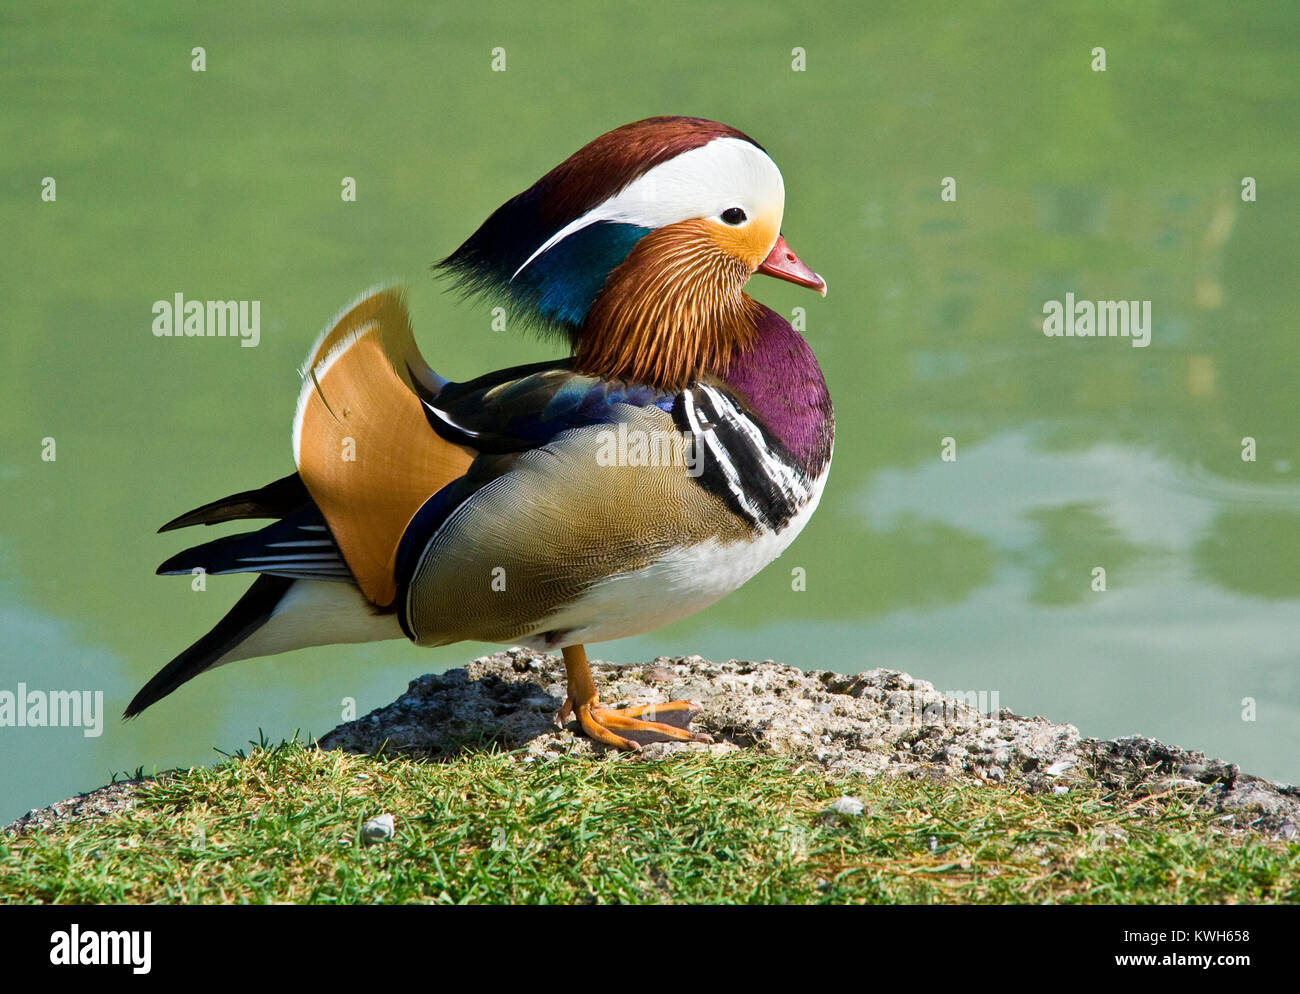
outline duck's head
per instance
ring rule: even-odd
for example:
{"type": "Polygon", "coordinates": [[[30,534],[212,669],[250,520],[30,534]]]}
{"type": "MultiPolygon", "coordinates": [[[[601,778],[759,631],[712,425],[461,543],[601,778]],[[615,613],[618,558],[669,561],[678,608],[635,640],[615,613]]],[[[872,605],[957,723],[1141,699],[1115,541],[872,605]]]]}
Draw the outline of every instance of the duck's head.
{"type": "Polygon", "coordinates": [[[800,261],[781,236],[785,192],[781,172],[760,145],[732,127],[696,118],[657,117],[626,125],[595,139],[497,210],[457,251],[439,264],[467,290],[503,297],[518,315],[568,334],[580,370],[675,387],[705,373],[725,373],[732,354],[752,341],[759,308],[742,290],[749,277],[757,271],[826,293],[825,281],[800,261]]]}

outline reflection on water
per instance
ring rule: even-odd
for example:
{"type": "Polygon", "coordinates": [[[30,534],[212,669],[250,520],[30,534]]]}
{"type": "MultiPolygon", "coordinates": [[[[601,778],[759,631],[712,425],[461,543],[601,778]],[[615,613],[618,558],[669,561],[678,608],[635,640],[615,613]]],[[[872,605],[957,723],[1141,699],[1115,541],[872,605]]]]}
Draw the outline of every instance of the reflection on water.
{"type": "Polygon", "coordinates": [[[864,517],[883,533],[929,521],[988,547],[998,563],[995,575],[974,594],[942,610],[942,620],[927,629],[893,618],[874,624],[861,641],[879,648],[868,653],[876,664],[905,668],[940,684],[997,688],[1009,708],[1068,717],[1090,734],[1144,733],[1202,746],[1207,729],[1255,755],[1256,767],[1275,777],[1294,779],[1294,759],[1300,752],[1300,680],[1295,635],[1300,629],[1300,578],[1291,547],[1300,524],[1296,511],[1271,506],[1287,498],[1266,486],[1233,485],[1243,504],[1225,509],[1220,488],[1193,485],[1169,458],[1110,443],[1064,453],[1043,450],[1039,432],[1028,429],[1007,433],[965,451],[958,464],[881,472],[858,499],[864,517]],[[1268,712],[1269,748],[1260,750],[1255,729],[1240,719],[1246,697],[1268,712]],[[1099,564],[1107,570],[1106,591],[1093,591],[1090,570],[1099,564]]]}
{"type": "MultiPolygon", "coordinates": [[[[845,670],[894,665],[946,688],[997,690],[1003,705],[1077,723],[1086,734],[1147,733],[1210,751],[1278,779],[1300,780],[1300,448],[1295,391],[1300,362],[1297,201],[1300,169],[1286,136],[1297,118],[1294,4],[1239,13],[1215,3],[1178,9],[949,10],[938,20],[905,7],[865,14],[848,2],[811,21],[793,7],[758,12],[743,28],[719,18],[683,36],[671,4],[627,10],[616,24],[577,7],[436,10],[415,3],[378,14],[338,4],[307,33],[256,4],[231,15],[159,9],[134,26],[94,9],[9,14],[4,30],[2,142],[14,182],[1,190],[9,330],[0,338],[2,690],[28,685],[102,688],[114,713],[139,684],[222,614],[248,580],[214,577],[203,594],[152,571],[178,545],[154,529],[180,510],[285,474],[297,367],[322,322],[365,287],[396,276],[408,283],[416,334],[435,368],[454,379],[555,354],[554,345],[492,330],[487,308],[447,299],[426,272],[499,204],[601,130],[657,112],[703,113],[745,128],[773,152],[787,179],[786,237],[831,284],[826,300],[758,278],[752,292],[780,311],[805,308],[807,336],[825,365],[839,424],[834,465],[820,512],[787,554],[734,597],[678,625],[592,651],[618,661],[691,651],[845,670]],[[152,337],[152,303],[181,291],[187,298],[260,300],[261,343],[152,337]],[[1043,304],[1069,293],[1080,299],[1151,301],[1152,343],[1044,337],[1043,304]],[[1086,69],[1098,35],[1125,39],[1104,75],[1086,69]],[[199,35],[209,40],[208,72],[191,74],[183,57],[199,35]],[[491,75],[486,55],[506,38],[510,71],[491,75]],[[810,53],[807,73],[786,72],[793,43],[810,53]],[[40,177],[57,176],[58,202],[39,201],[40,177]],[[357,178],[357,203],[340,202],[341,177],[357,178]],[[939,200],[944,176],[956,178],[957,201],[939,200]],[[1240,199],[1244,176],[1258,180],[1258,200],[1240,199]],[[57,439],[57,461],[40,460],[44,438],[57,439]],[[941,439],[955,440],[957,461],[940,460],[941,439]],[[806,569],[806,591],[792,589],[792,568],[806,569]],[[1106,569],[1106,591],[1093,591],[1093,568],[1106,569]]],[[[317,649],[224,668],[197,680],[129,726],[110,721],[101,739],[0,728],[0,821],[127,769],[206,762],[258,736],[327,731],[352,697],[361,711],[390,701],[412,677],[481,652],[475,644],[430,651],[397,644],[317,649]]]]}
{"type": "Polygon", "coordinates": [[[1110,582],[1106,593],[1175,582],[1210,584],[1225,591],[1286,600],[1300,598],[1300,572],[1282,544],[1295,537],[1300,518],[1294,494],[1264,486],[1207,486],[1183,472],[1168,459],[1117,445],[1098,444],[1080,452],[1045,452],[1030,429],[1004,434],[962,453],[960,467],[938,463],[914,470],[888,470],[877,475],[859,503],[871,527],[891,532],[896,524],[915,530],[918,521],[932,521],[973,542],[982,539],[1009,570],[1023,576],[1028,601],[1062,606],[1106,599],[1092,597],[1087,572],[1091,564],[1106,566],[1110,582]],[[1230,562],[1250,567],[1246,582],[1232,580],[1209,564],[1230,562]],[[1230,491],[1239,504],[1224,508],[1224,490],[1230,491]]]}

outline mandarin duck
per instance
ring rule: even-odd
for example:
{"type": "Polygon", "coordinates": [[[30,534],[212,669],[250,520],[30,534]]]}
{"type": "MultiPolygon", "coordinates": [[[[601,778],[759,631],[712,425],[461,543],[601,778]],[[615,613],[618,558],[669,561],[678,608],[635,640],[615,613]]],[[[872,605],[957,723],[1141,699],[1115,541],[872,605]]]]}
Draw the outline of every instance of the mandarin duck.
{"type": "Polygon", "coordinates": [[[660,116],[623,126],[595,139],[498,209],[438,268],[466,293],[487,295],[529,321],[567,337],[571,356],[452,382],[433,372],[418,352],[400,290],[372,290],[328,325],[308,353],[292,433],[295,474],[189,511],[159,530],[263,517],[273,524],[189,548],[161,564],[158,574],[261,574],[216,626],[151,678],[125,709],[129,719],[203,671],[234,661],[317,645],[406,638],[426,647],[470,640],[562,651],[568,680],[560,725],[574,715],[585,735],[608,746],[633,750],[646,741],[699,739],[689,721],[700,705],[687,701],[619,709],[601,705],[583,645],[643,633],[700,610],[739,587],[790,546],[817,507],[833,452],[833,413],[823,375],[808,344],[787,321],[743,292],[755,271],[825,293],[825,281],[800,261],[781,235],[785,188],[780,171],[761,145],[732,127],[701,119],[660,116]]]}

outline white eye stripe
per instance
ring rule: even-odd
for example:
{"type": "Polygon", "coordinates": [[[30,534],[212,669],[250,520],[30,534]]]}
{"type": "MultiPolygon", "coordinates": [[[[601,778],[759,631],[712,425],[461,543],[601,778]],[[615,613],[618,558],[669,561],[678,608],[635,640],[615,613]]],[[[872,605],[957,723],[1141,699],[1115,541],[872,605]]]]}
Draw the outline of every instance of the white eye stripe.
{"type": "Polygon", "coordinates": [[[722,137],[681,154],[654,167],[608,199],[554,233],[512,274],[512,279],[548,249],[579,230],[603,220],[654,228],[695,218],[720,216],[727,208],[740,207],[750,218],[774,213],[779,225],[784,203],[783,177],[773,161],[758,147],[735,137],[722,137]]]}

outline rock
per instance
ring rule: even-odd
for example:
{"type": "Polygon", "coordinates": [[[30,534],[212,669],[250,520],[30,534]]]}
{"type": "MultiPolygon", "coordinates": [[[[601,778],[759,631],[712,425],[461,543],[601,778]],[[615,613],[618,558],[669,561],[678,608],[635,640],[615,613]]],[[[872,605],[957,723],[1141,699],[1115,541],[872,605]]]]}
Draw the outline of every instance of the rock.
{"type": "Polygon", "coordinates": [[[20,832],[30,828],[50,828],[63,821],[79,819],[97,820],[124,809],[134,807],[134,788],[136,781],[120,781],[37,810],[31,811],[5,828],[6,834],[20,832]]]}
{"type": "MultiPolygon", "coordinates": [[[[1239,824],[1277,833],[1284,822],[1300,823],[1300,792],[1241,774],[1235,766],[1139,737],[1111,741],[1083,739],[1076,728],[1003,710],[988,716],[940,696],[930,684],[904,673],[880,669],[849,675],[745,661],[715,662],[688,656],[661,657],[639,671],[640,684],[627,682],[634,668],[592,663],[605,702],[627,700],[613,690],[634,691],[637,702],[692,698],[703,705],[694,727],[713,736],[714,744],[673,744],[671,748],[642,749],[639,762],[694,749],[723,753],[743,749],[797,758],[818,766],[826,775],[895,775],[974,778],[1049,794],[1064,779],[1095,778],[1112,787],[1147,795],[1179,787],[1216,785],[1199,802],[1239,824]]],[[[564,671],[558,657],[516,649],[472,661],[464,670],[420,678],[396,703],[324,736],[321,746],[373,753],[387,739],[389,750],[424,757],[455,756],[465,738],[477,736],[529,755],[592,754],[606,751],[583,737],[555,727],[548,712],[531,703],[545,694],[558,707],[564,696],[564,671]]],[[[629,756],[610,753],[616,762],[629,756]]]]}
{"type": "Polygon", "coordinates": [[[391,840],[395,833],[394,819],[392,815],[385,813],[370,819],[364,823],[361,830],[363,838],[369,842],[379,842],[391,840]]]}
{"type": "Polygon", "coordinates": [[[864,805],[860,799],[847,796],[842,796],[829,806],[828,811],[846,818],[858,817],[863,813],[864,805]]]}
{"type": "MultiPolygon", "coordinates": [[[[691,699],[703,704],[693,729],[712,736],[713,743],[661,743],[632,754],[606,750],[578,733],[573,718],[562,731],[553,720],[566,695],[564,666],[558,656],[516,648],[473,660],[467,666],[414,679],[396,701],[322,736],[320,747],[430,759],[452,759],[463,751],[497,747],[510,751],[518,762],[600,754],[610,761],[652,762],[691,750],[720,755],[740,750],[792,758],[824,776],[907,776],[944,782],[981,781],[1033,793],[1051,794],[1059,786],[1090,782],[1135,796],[1175,791],[1224,819],[1224,824],[1293,838],[1300,821],[1300,789],[1242,774],[1237,766],[1139,736],[1110,740],[1084,739],[1075,727],[1005,710],[987,716],[939,695],[930,683],[884,668],[851,675],[747,661],[710,662],[698,656],[662,657],[643,667],[592,663],[593,672],[605,704],[691,699]]],[[[131,803],[133,783],[113,785],[20,819],[10,829],[105,813],[131,803]]]]}

